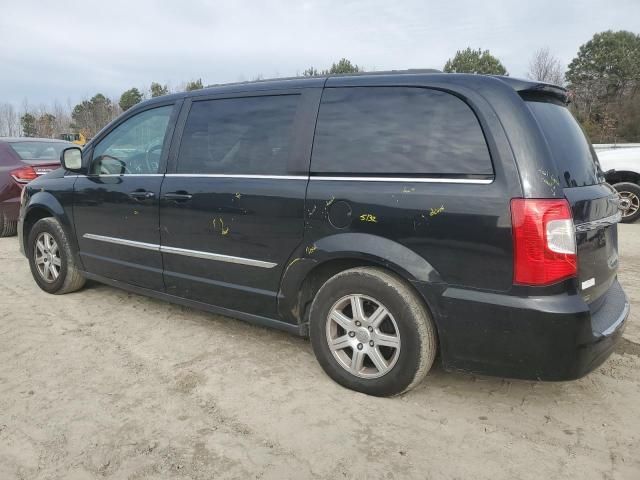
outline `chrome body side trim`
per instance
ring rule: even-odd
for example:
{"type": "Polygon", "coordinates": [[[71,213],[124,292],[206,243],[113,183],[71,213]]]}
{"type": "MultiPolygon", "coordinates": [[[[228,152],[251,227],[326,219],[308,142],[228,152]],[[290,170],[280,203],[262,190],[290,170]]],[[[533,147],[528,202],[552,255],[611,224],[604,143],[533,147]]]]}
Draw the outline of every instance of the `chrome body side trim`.
{"type": "Polygon", "coordinates": [[[82,237],[88,239],[127,246],[156,251],[160,251],[160,246],[156,244],[152,244],[148,243],[130,240],[118,238],[86,233],[82,237]]]}
{"type": "Polygon", "coordinates": [[[599,228],[607,226],[613,225],[620,222],[622,218],[622,212],[618,211],[618,212],[611,216],[596,220],[582,223],[575,225],[576,232],[585,232],[593,230],[599,228]]]}
{"type": "Polygon", "coordinates": [[[129,177],[133,176],[140,177],[161,177],[165,174],[147,174],[127,173],[122,174],[102,174],[88,175],[84,175],[78,174],[77,177],[91,178],[110,177],[129,177]]]}
{"type": "Polygon", "coordinates": [[[276,266],[276,263],[246,258],[213,253],[166,246],[161,246],[159,250],[163,253],[168,253],[204,259],[245,265],[266,268],[272,268],[276,266]]]}
{"type": "Polygon", "coordinates": [[[348,181],[371,182],[378,182],[427,183],[442,183],[465,184],[489,184],[493,183],[494,179],[476,179],[454,178],[436,178],[414,177],[385,177],[363,176],[311,176],[309,180],[332,181],[348,181]]]}
{"type": "Polygon", "coordinates": [[[266,268],[272,268],[278,265],[277,263],[247,258],[186,249],[147,243],[124,239],[93,234],[85,233],[83,238],[115,244],[156,251],[164,253],[180,255],[217,261],[266,268]]]}
{"type": "Polygon", "coordinates": [[[149,177],[165,176],[170,177],[197,178],[246,179],[298,180],[341,181],[375,182],[430,183],[465,184],[474,184],[485,185],[493,183],[494,179],[478,179],[435,177],[431,178],[423,177],[388,177],[366,176],[326,176],[292,175],[272,175],[250,174],[186,174],[172,173],[170,174],[115,174],[93,175],[74,175],[80,177],[91,177],[95,178],[106,177],[124,177],[128,176],[149,177]]]}
{"type": "Polygon", "coordinates": [[[167,177],[201,178],[218,178],[241,179],[271,179],[294,180],[308,180],[308,175],[269,175],[237,174],[239,175],[231,174],[179,174],[166,174],[167,177]]]}

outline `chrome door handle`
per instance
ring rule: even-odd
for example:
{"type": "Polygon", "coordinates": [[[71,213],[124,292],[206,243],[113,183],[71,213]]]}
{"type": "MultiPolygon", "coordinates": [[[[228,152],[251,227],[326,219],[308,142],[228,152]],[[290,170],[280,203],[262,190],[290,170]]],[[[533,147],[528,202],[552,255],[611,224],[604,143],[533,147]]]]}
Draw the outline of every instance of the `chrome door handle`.
{"type": "Polygon", "coordinates": [[[138,200],[142,200],[149,199],[153,198],[156,195],[152,192],[148,191],[135,191],[128,194],[132,197],[138,200]]]}
{"type": "Polygon", "coordinates": [[[163,195],[162,198],[168,200],[172,200],[177,202],[190,200],[193,196],[191,194],[185,193],[171,192],[173,193],[168,193],[163,195]]]}

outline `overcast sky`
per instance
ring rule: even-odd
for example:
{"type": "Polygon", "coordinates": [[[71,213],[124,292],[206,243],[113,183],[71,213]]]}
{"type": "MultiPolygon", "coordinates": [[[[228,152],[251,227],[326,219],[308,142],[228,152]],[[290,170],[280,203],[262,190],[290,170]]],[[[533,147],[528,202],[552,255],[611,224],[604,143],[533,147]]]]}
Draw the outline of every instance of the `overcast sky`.
{"type": "Polygon", "coordinates": [[[25,97],[32,104],[49,103],[56,99],[66,104],[100,92],[113,97],[134,86],[146,90],[152,81],[167,83],[174,88],[189,80],[200,78],[207,84],[300,74],[306,67],[326,68],[343,56],[370,70],[417,68],[442,68],[448,58],[467,46],[488,49],[501,60],[512,76],[525,76],[532,51],[547,45],[565,65],[575,56],[579,46],[589,40],[596,31],[625,29],[640,33],[640,0],[540,0],[533,2],[498,0],[397,1],[389,0],[361,1],[339,0],[311,1],[98,0],[68,1],[0,0],[5,6],[0,17],[0,102],[7,101],[20,105],[25,97]]]}

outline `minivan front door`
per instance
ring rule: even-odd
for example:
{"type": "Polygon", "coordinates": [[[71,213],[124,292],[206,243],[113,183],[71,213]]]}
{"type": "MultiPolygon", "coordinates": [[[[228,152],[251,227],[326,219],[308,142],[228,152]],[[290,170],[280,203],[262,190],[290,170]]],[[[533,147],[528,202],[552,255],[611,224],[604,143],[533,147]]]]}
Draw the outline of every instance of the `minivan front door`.
{"type": "Polygon", "coordinates": [[[74,219],[81,258],[85,271],[104,277],[155,290],[163,291],[162,260],[159,247],[160,239],[158,228],[159,212],[159,196],[164,173],[172,120],[176,106],[172,104],[149,109],[131,116],[115,127],[94,146],[87,176],[78,176],[74,189],[74,219]]]}
{"type": "Polygon", "coordinates": [[[310,148],[313,131],[313,108],[317,109],[318,94],[292,93],[282,94],[266,93],[223,98],[194,99],[189,109],[174,167],[169,169],[162,187],[160,209],[161,240],[167,293],[224,308],[272,318],[276,315],[278,290],[281,275],[292,253],[302,242],[304,227],[304,206],[310,148]]]}

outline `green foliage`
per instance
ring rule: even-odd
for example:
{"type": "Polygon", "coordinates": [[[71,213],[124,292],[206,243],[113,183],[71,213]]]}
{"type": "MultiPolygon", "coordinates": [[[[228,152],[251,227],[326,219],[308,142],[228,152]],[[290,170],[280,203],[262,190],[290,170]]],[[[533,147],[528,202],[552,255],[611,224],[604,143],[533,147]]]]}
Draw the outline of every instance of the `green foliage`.
{"type": "Polygon", "coordinates": [[[111,100],[107,98],[102,94],[98,93],[89,100],[85,100],[75,106],[71,114],[73,122],[71,127],[75,129],[86,133],[87,137],[92,137],[112,119],[117,112],[115,110],[111,100]]]}
{"type": "Polygon", "coordinates": [[[119,103],[120,108],[125,111],[143,100],[143,96],[139,90],[135,87],[123,92],[120,98],[119,103]]]}
{"type": "Polygon", "coordinates": [[[599,143],[640,141],[638,122],[640,115],[640,96],[638,92],[640,85],[640,35],[625,31],[605,31],[594,35],[591,40],[580,47],[576,57],[570,62],[566,76],[572,97],[571,109],[595,143],[599,143]]]}
{"type": "Polygon", "coordinates": [[[341,58],[337,63],[333,63],[329,70],[326,69],[321,71],[312,66],[303,71],[303,76],[308,77],[318,76],[322,75],[341,74],[355,73],[363,71],[363,69],[346,58],[341,58]]]}
{"type": "Polygon", "coordinates": [[[160,85],[162,84],[156,82],[152,82],[150,86],[151,97],[153,98],[165,95],[169,94],[169,90],[167,85],[160,85]]]}
{"type": "Polygon", "coordinates": [[[37,137],[37,132],[36,117],[30,113],[26,113],[21,116],[20,120],[22,128],[22,135],[25,137],[37,137]]]}
{"type": "Polygon", "coordinates": [[[312,66],[305,70],[304,70],[302,75],[306,77],[311,77],[320,75],[320,72],[314,67],[312,66]]]}
{"type": "Polygon", "coordinates": [[[447,61],[443,70],[448,73],[468,73],[494,75],[508,75],[507,71],[499,59],[490,54],[489,50],[482,51],[481,49],[475,50],[469,47],[461,51],[457,51],[455,56],[447,61]]]}
{"type": "Polygon", "coordinates": [[[600,97],[612,96],[625,93],[629,87],[635,87],[640,79],[640,36],[628,31],[605,31],[594,35],[592,39],[580,47],[577,55],[569,65],[566,77],[572,89],[587,87],[593,89],[593,93],[600,97]]]}
{"type": "Polygon", "coordinates": [[[54,134],[56,117],[49,113],[43,113],[37,120],[37,124],[38,136],[46,138],[52,138],[54,134]]]}
{"type": "Polygon", "coordinates": [[[619,122],[617,126],[616,139],[622,139],[623,141],[636,142],[640,142],[640,94],[636,94],[629,101],[624,102],[619,112],[619,122]]]}
{"type": "Polygon", "coordinates": [[[322,73],[335,74],[340,74],[357,73],[363,70],[355,64],[352,64],[351,61],[345,58],[341,58],[338,63],[333,63],[331,67],[328,72],[324,72],[322,73]]]}
{"type": "Polygon", "coordinates": [[[203,88],[203,84],[201,79],[198,79],[194,81],[191,81],[186,84],[185,91],[192,91],[196,90],[201,89],[203,88]]]}

